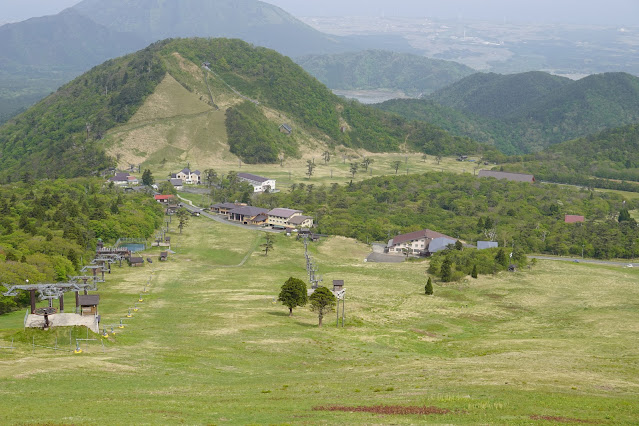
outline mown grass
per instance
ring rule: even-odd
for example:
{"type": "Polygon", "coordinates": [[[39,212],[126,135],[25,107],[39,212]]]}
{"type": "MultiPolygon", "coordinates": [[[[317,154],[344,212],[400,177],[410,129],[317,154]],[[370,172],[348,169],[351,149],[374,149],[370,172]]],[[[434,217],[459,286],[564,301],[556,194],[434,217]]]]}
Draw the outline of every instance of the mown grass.
{"type": "MultiPolygon", "coordinates": [[[[335,317],[329,314],[322,329],[317,329],[317,317],[306,308],[296,308],[293,318],[274,300],[282,283],[290,276],[305,278],[303,245],[280,234],[267,258],[256,246],[260,234],[199,218],[192,220],[183,235],[172,234],[177,253],[166,263],[155,262],[142,268],[116,268],[100,288],[103,323],[117,323],[136,302],[147,280],[151,278],[150,291],[123,330],[109,339],[103,354],[101,344],[87,344],[80,356],[37,348],[33,353],[28,343],[18,342],[16,351],[0,351],[0,423],[148,424],[153,423],[222,424],[376,423],[533,424],[546,422],[541,416],[615,424],[633,423],[639,415],[639,363],[635,352],[639,333],[639,271],[614,267],[541,261],[532,271],[483,277],[454,284],[436,283],[434,297],[423,296],[427,261],[398,264],[366,264],[367,246],[338,236],[310,246],[326,284],[335,279],[345,279],[347,291],[346,328],[335,328],[335,317]],[[450,411],[445,414],[407,415],[313,410],[323,406],[433,406],[450,411]],[[247,253],[252,253],[244,266],[234,267],[247,253]]],[[[0,317],[3,341],[22,334],[22,313],[0,317]]],[[[43,341],[47,332],[29,331],[43,341]]],[[[156,258],[158,248],[144,255],[156,258]]]]}

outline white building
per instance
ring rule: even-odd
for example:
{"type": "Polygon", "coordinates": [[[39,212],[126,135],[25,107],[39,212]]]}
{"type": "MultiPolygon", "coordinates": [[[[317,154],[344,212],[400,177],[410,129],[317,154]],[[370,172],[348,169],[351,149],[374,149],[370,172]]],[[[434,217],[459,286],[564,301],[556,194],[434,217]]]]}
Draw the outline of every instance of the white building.
{"type": "Polygon", "coordinates": [[[423,230],[397,236],[389,241],[387,247],[388,254],[405,254],[405,249],[411,254],[419,254],[428,255],[444,249],[450,245],[456,243],[457,239],[445,235],[428,229],[423,230]]]}
{"type": "Polygon", "coordinates": [[[201,184],[201,172],[198,170],[191,171],[189,168],[186,168],[181,171],[175,174],[171,174],[171,179],[181,179],[183,183],[188,184],[201,184]]]}
{"type": "Polygon", "coordinates": [[[237,173],[237,177],[242,181],[246,182],[252,185],[255,193],[262,192],[273,192],[275,189],[276,180],[247,173],[237,173]]]}

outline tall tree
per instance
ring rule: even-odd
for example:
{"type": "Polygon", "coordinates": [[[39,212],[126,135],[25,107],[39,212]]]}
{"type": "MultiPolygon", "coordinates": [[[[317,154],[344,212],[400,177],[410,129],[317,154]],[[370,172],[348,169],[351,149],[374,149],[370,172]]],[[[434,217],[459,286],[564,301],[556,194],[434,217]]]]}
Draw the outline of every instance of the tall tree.
{"type": "Polygon", "coordinates": [[[332,311],[337,301],[336,297],[333,294],[328,288],[320,286],[313,293],[309,298],[310,306],[311,311],[318,313],[318,327],[322,327],[322,322],[324,315],[332,311]]]}
{"type": "Polygon", "coordinates": [[[396,160],[391,163],[391,167],[395,170],[395,174],[399,173],[398,172],[398,170],[401,165],[401,161],[400,160],[396,160]]]}
{"type": "Polygon", "coordinates": [[[190,218],[190,214],[188,210],[184,208],[179,208],[176,214],[178,219],[178,227],[180,230],[180,234],[181,234],[184,227],[186,227],[190,218]]]}
{"type": "Polygon", "coordinates": [[[154,184],[154,179],[150,170],[151,169],[145,169],[142,175],[142,181],[143,185],[148,186],[150,186],[154,184]]]}
{"type": "Polygon", "coordinates": [[[282,285],[278,300],[285,306],[289,308],[289,316],[293,316],[293,308],[306,305],[308,300],[306,284],[302,280],[291,277],[282,285]]]}
{"type": "Polygon", "coordinates": [[[366,172],[368,169],[369,165],[373,163],[374,161],[374,159],[367,157],[362,161],[362,166],[366,172]]]}
{"type": "Polygon", "coordinates": [[[261,246],[265,254],[265,256],[267,256],[269,251],[273,250],[273,243],[274,239],[272,234],[268,233],[265,233],[265,242],[261,246]]]}
{"type": "Polygon", "coordinates": [[[209,188],[212,184],[217,178],[217,173],[214,169],[210,168],[205,170],[204,171],[205,175],[205,179],[207,183],[207,185],[209,188]]]}
{"type": "Polygon", "coordinates": [[[323,158],[326,164],[330,161],[331,155],[329,151],[324,151],[323,154],[323,158]]]}
{"type": "Polygon", "coordinates": [[[359,168],[359,164],[357,163],[351,163],[350,166],[350,174],[351,172],[353,179],[359,168]]]}
{"type": "Polygon", "coordinates": [[[307,160],[307,170],[306,174],[308,177],[310,179],[314,172],[315,166],[314,162],[310,160],[307,160]]]}
{"type": "Polygon", "coordinates": [[[440,275],[443,282],[450,282],[452,279],[452,262],[450,258],[446,257],[441,266],[440,275]]]}

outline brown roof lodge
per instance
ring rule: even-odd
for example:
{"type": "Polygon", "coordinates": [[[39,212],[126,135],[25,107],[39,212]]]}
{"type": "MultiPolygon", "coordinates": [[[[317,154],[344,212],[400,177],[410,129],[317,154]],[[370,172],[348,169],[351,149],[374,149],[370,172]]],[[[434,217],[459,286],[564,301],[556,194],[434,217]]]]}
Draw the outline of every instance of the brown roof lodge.
{"type": "Polygon", "coordinates": [[[521,182],[534,183],[535,179],[533,175],[529,174],[515,173],[498,171],[488,170],[480,170],[478,176],[481,178],[488,178],[492,177],[501,180],[505,180],[517,182],[521,182]]]}

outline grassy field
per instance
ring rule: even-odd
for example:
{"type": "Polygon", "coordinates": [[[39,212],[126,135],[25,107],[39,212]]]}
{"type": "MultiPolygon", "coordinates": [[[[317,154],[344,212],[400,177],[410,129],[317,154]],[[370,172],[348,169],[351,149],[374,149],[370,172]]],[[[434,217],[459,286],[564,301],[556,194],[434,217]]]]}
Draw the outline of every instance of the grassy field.
{"type": "MultiPolygon", "coordinates": [[[[333,315],[328,317],[322,330],[317,328],[317,317],[306,308],[297,308],[292,319],[276,300],[280,285],[290,276],[305,278],[303,244],[280,234],[267,258],[259,251],[260,233],[225,226],[202,217],[194,218],[182,235],[172,234],[176,252],[167,263],[155,262],[142,268],[115,268],[100,289],[103,324],[118,324],[139,298],[148,279],[152,283],[133,317],[102,345],[98,342],[83,344],[83,355],[30,347],[33,336],[38,344],[53,344],[55,336],[68,347],[68,330],[22,331],[23,311],[0,317],[0,337],[4,346],[14,338],[17,350],[0,350],[0,423],[5,424],[284,424],[417,424],[545,424],[550,420],[568,422],[586,421],[607,424],[632,424],[639,418],[639,358],[635,349],[639,336],[639,271],[612,267],[542,261],[532,271],[483,277],[454,284],[435,283],[435,296],[423,296],[427,263],[375,264],[362,262],[370,250],[361,243],[334,236],[310,247],[326,283],[343,278],[347,287],[346,328],[336,328],[333,315]],[[436,407],[439,414],[383,414],[365,411],[378,405],[409,407],[436,407]]],[[[144,256],[157,256],[155,249],[144,256]]]]}

